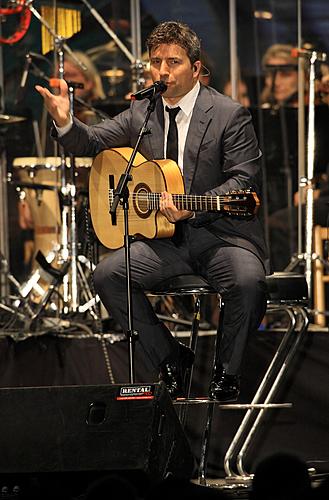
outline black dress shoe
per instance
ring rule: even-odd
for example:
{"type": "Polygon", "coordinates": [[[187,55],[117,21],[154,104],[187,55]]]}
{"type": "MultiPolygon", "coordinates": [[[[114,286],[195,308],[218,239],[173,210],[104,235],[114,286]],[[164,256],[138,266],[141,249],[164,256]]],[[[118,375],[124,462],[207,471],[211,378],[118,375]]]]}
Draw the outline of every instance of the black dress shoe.
{"type": "Polygon", "coordinates": [[[177,357],[166,361],[160,366],[160,378],[166,385],[168,391],[172,399],[176,399],[179,397],[185,397],[185,377],[187,373],[191,368],[194,360],[194,354],[192,350],[183,344],[179,342],[179,352],[177,357]]]}
{"type": "Polygon", "coordinates": [[[209,397],[210,399],[222,402],[232,402],[236,401],[239,395],[240,391],[240,377],[236,375],[228,375],[223,368],[219,373],[217,373],[213,379],[210,384],[209,391],[209,397]]]}

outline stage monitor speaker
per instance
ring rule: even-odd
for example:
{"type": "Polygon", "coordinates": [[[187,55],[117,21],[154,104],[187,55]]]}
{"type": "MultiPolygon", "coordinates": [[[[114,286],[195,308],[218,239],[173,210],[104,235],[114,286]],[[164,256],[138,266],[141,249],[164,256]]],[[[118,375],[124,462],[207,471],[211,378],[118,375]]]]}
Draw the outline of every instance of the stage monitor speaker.
{"type": "Polygon", "coordinates": [[[83,471],[139,471],[152,475],[153,479],[160,479],[171,473],[180,477],[190,478],[193,472],[194,462],[189,445],[178,418],[167,390],[163,383],[149,384],[46,387],[0,389],[0,420],[1,424],[0,441],[0,473],[25,473],[83,471]]]}

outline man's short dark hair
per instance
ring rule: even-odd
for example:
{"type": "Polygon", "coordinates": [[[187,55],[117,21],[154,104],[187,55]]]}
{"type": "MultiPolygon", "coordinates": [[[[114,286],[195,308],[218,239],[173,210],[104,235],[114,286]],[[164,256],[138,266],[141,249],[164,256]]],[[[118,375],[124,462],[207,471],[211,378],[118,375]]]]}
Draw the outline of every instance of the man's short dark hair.
{"type": "Polygon", "coordinates": [[[153,30],[146,41],[146,45],[149,53],[161,44],[175,44],[186,50],[186,52],[192,64],[196,61],[200,60],[201,48],[201,44],[200,40],[196,34],[187,24],[174,21],[168,21],[160,24],[153,30]]]}

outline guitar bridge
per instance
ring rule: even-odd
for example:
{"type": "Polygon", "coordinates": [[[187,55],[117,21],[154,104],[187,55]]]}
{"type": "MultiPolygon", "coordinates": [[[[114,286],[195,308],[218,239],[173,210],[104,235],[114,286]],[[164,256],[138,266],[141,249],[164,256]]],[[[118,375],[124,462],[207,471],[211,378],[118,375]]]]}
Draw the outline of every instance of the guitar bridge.
{"type": "MultiPolygon", "coordinates": [[[[110,214],[110,209],[112,205],[114,197],[114,187],[115,189],[114,182],[114,175],[109,175],[109,212],[110,214]]],[[[112,225],[117,225],[117,220],[116,213],[111,213],[111,221],[112,225]]]]}

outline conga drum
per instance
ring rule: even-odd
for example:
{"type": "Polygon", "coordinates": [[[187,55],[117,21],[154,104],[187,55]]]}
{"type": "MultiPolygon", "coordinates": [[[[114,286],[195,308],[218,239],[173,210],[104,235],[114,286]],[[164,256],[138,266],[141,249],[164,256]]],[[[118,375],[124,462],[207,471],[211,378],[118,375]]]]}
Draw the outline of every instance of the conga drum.
{"type": "MultiPolygon", "coordinates": [[[[16,158],[13,162],[13,167],[18,170],[18,185],[26,192],[26,201],[29,205],[33,221],[35,254],[39,249],[45,256],[60,244],[61,212],[59,194],[61,186],[61,161],[60,157],[26,157],[24,158],[16,158]]],[[[88,181],[90,168],[92,163],[92,159],[88,157],[79,157],[75,159],[75,181],[78,193],[81,192],[88,195],[88,181]]],[[[70,158],[66,158],[66,164],[68,167],[66,175],[69,180],[70,158]]]]}
{"type": "Polygon", "coordinates": [[[29,207],[34,230],[34,252],[37,253],[39,249],[45,256],[56,247],[60,244],[61,214],[59,198],[60,180],[60,158],[53,157],[43,158],[25,157],[27,158],[16,158],[13,162],[13,167],[18,170],[18,187],[25,192],[25,201],[29,207]]]}

